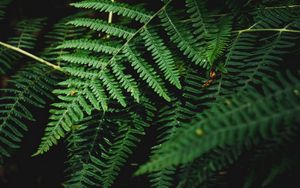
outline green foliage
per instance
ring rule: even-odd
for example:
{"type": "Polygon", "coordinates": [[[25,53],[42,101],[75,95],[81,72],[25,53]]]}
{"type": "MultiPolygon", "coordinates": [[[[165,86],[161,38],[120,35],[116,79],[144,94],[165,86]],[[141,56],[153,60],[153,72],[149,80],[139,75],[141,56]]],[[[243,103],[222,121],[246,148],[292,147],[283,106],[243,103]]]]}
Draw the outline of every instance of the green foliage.
{"type": "Polygon", "coordinates": [[[6,11],[5,10],[7,6],[11,3],[11,0],[4,0],[0,2],[0,20],[2,20],[5,16],[6,11]]]}
{"type": "Polygon", "coordinates": [[[260,94],[252,90],[239,96],[226,99],[224,102],[215,104],[208,110],[200,114],[192,124],[183,128],[178,135],[177,135],[161,148],[157,155],[152,157],[152,161],[141,167],[138,173],[157,170],[162,168],[180,164],[185,164],[217,147],[223,147],[227,145],[231,145],[242,142],[249,139],[253,140],[270,138],[276,136],[286,126],[299,121],[296,114],[299,113],[299,92],[300,83],[298,79],[288,72],[288,80],[278,73],[276,82],[269,80],[265,80],[264,94],[260,94]],[[184,153],[184,155],[179,154],[184,153]]]}
{"type": "Polygon", "coordinates": [[[18,148],[20,143],[23,136],[24,131],[28,130],[27,126],[24,122],[26,119],[34,122],[34,116],[31,111],[33,107],[44,108],[46,104],[46,98],[52,98],[51,91],[56,83],[55,76],[53,74],[53,70],[49,70],[46,66],[38,64],[33,64],[18,72],[9,82],[10,88],[1,89],[1,108],[0,112],[1,114],[0,123],[0,149],[1,153],[0,158],[10,156],[11,150],[18,148]]]}
{"type": "Polygon", "coordinates": [[[108,126],[110,122],[105,119],[104,115],[93,115],[86,118],[81,122],[77,125],[74,125],[72,129],[72,134],[69,135],[67,139],[67,146],[69,154],[67,164],[68,166],[65,172],[68,176],[66,181],[63,183],[64,187],[80,187],[99,186],[99,182],[101,181],[101,177],[103,162],[100,161],[99,158],[104,151],[102,150],[103,146],[98,143],[103,142],[110,145],[109,138],[113,130],[108,126]]]}
{"type": "MultiPolygon", "coordinates": [[[[253,187],[257,185],[264,187],[273,187],[284,173],[294,173],[299,162],[299,155],[295,152],[299,139],[300,83],[299,68],[294,59],[299,58],[300,6],[292,1],[239,1],[235,0],[215,1],[216,7],[209,1],[186,0],[182,1],[159,1],[153,5],[145,0],[143,4],[138,4],[134,1],[84,0],[71,3],[71,7],[77,14],[64,17],[52,25],[52,20],[46,28],[46,32],[40,32],[44,25],[44,19],[30,19],[21,21],[16,26],[17,33],[6,41],[17,49],[0,47],[0,75],[11,75],[7,87],[4,83],[0,96],[0,157],[5,159],[19,146],[28,122],[34,120],[33,107],[41,108],[50,107],[50,115],[45,131],[35,155],[44,154],[63,138],[68,149],[66,176],[64,187],[112,187],[122,171],[127,170],[130,158],[140,146],[139,142],[150,132],[154,130],[155,138],[150,154],[143,161],[150,160],[144,164],[138,164],[135,175],[147,174],[152,187],[164,188],[171,187],[226,187],[222,182],[232,181],[229,177],[242,171],[246,174],[240,182],[228,182],[228,187],[253,187]],[[21,54],[25,54],[37,61],[23,67],[20,60],[25,60],[21,54]],[[45,60],[42,60],[33,55],[21,50],[30,50],[45,60]]],[[[0,5],[0,18],[3,18],[5,8],[10,1],[2,1],[0,5]]]]}
{"type": "MultiPolygon", "coordinates": [[[[26,50],[32,50],[35,46],[37,42],[37,36],[42,28],[44,24],[42,23],[46,20],[44,19],[39,18],[37,19],[32,19],[20,21],[20,22],[16,24],[15,28],[17,35],[8,39],[7,43],[26,50]]],[[[22,59],[22,56],[14,51],[8,49],[1,46],[0,51],[0,75],[3,75],[9,72],[16,63],[18,61],[22,59]]]]}

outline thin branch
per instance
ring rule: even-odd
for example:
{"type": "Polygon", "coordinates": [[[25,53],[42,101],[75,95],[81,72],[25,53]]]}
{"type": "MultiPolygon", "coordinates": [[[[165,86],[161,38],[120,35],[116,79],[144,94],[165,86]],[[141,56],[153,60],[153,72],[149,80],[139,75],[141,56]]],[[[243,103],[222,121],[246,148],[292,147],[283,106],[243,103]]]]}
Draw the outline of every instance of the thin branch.
{"type": "MultiPolygon", "coordinates": [[[[108,21],[108,23],[112,23],[113,16],[113,12],[109,12],[108,21]]],[[[110,0],[113,2],[115,2],[115,0],[110,0]]]]}
{"type": "Polygon", "coordinates": [[[257,29],[252,29],[248,28],[248,29],[239,30],[233,31],[231,32],[237,33],[252,32],[285,32],[296,33],[300,33],[300,30],[295,30],[283,28],[273,28],[257,29]]]}
{"type": "Polygon", "coordinates": [[[300,5],[287,5],[289,6],[284,6],[270,7],[260,8],[263,9],[275,9],[288,8],[300,8],[300,5]]]}
{"type": "Polygon", "coordinates": [[[39,62],[51,67],[56,70],[61,71],[59,72],[64,72],[60,66],[53,64],[45,60],[30,53],[19,48],[6,43],[0,41],[0,45],[17,52],[22,54],[26,56],[39,62]]]}

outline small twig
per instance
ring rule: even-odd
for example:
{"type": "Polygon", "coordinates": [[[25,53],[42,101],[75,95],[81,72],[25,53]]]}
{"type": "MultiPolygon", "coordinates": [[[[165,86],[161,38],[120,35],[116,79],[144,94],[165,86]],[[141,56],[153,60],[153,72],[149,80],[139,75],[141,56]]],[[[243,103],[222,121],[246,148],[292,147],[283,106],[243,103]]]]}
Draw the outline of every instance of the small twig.
{"type": "MultiPolygon", "coordinates": [[[[112,23],[113,16],[113,12],[109,12],[108,21],[108,23],[112,23]]],[[[115,0],[110,0],[113,2],[115,2],[115,0]]]]}
{"type": "Polygon", "coordinates": [[[63,72],[64,72],[60,66],[53,64],[45,60],[30,53],[19,48],[6,43],[0,41],[0,45],[17,52],[22,54],[26,56],[39,62],[51,67],[56,70],[63,72]]]}
{"type": "Polygon", "coordinates": [[[294,30],[283,28],[267,28],[263,29],[246,29],[233,31],[231,32],[237,33],[252,32],[285,32],[296,33],[300,33],[300,30],[294,30]]]}
{"type": "MultiPolygon", "coordinates": [[[[113,20],[113,12],[109,12],[108,19],[108,24],[111,24],[113,20]]],[[[106,38],[110,38],[110,35],[106,35],[106,38]]],[[[112,0],[110,1],[114,3],[115,1],[116,0],[112,0]]]]}

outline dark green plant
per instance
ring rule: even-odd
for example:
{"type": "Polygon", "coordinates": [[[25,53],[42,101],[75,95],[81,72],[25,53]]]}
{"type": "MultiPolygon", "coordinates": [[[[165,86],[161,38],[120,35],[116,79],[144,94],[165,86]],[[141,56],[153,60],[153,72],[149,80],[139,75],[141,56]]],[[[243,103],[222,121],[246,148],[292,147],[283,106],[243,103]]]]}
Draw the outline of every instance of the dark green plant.
{"type": "MultiPolygon", "coordinates": [[[[149,162],[139,164],[135,176],[147,173],[153,187],[213,187],[226,186],[226,177],[239,172],[238,165],[245,174],[243,183],[233,186],[256,187],[274,187],[284,173],[293,173],[297,171],[300,157],[296,147],[299,142],[300,84],[299,66],[295,59],[299,58],[300,18],[300,5],[291,0],[238,1],[234,0],[218,1],[193,0],[152,2],[116,2],[109,0],[86,0],[70,3],[79,13],[62,19],[52,26],[52,30],[46,34],[39,32],[47,21],[43,19],[23,20],[15,26],[19,32],[5,42],[0,42],[0,75],[13,75],[1,91],[0,120],[0,158],[5,161],[21,143],[22,136],[27,129],[26,120],[33,121],[35,116],[31,111],[32,106],[43,108],[51,102],[50,117],[40,144],[34,156],[43,154],[64,138],[68,152],[65,187],[111,187],[138,144],[150,127],[157,126],[157,137],[149,157],[149,162]],[[35,48],[38,38],[43,38],[45,48],[35,48]],[[18,66],[25,56],[32,58],[26,65],[18,66]],[[264,163],[271,156],[275,159],[264,163]]],[[[11,1],[2,1],[0,5],[0,18],[4,18],[5,8],[11,1]]]]}

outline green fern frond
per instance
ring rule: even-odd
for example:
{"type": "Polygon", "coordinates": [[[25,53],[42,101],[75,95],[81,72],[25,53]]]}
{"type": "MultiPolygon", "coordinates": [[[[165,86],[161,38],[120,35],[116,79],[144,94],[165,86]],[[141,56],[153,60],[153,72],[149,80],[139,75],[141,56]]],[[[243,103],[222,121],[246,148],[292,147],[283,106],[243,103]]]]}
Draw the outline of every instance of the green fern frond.
{"type": "Polygon", "coordinates": [[[76,3],[72,3],[71,5],[77,8],[84,8],[98,10],[102,12],[110,12],[133,19],[142,23],[145,23],[151,19],[152,14],[145,10],[144,8],[140,7],[133,7],[128,5],[128,4],[117,2],[112,2],[109,0],[102,0],[98,1],[92,0],[86,0],[76,3]]]}
{"type": "MultiPolygon", "coordinates": [[[[276,32],[261,38],[260,38],[254,33],[247,33],[248,30],[244,30],[237,34],[237,35],[228,54],[227,53],[226,66],[227,74],[223,76],[219,88],[221,93],[224,95],[232,94],[234,92],[242,92],[249,88],[251,88],[260,83],[263,78],[271,76],[271,74],[282,60],[282,55],[289,53],[299,37],[297,34],[285,32],[276,32]],[[260,43],[262,45],[256,45],[256,43],[260,43]],[[247,71],[240,71],[245,70],[247,71]]],[[[267,23],[262,24],[258,19],[257,23],[250,27],[249,31],[256,28],[269,27],[267,22],[272,23],[272,27],[280,27],[284,24],[283,28],[288,28],[293,24],[295,28],[298,20],[292,14],[287,17],[281,16],[286,19],[284,20],[276,22],[272,21],[275,17],[263,19],[267,23]]],[[[272,15],[276,13],[272,11],[272,15]]]]}
{"type": "Polygon", "coordinates": [[[231,29],[231,17],[223,17],[218,21],[210,16],[210,12],[207,9],[207,1],[186,0],[187,13],[189,14],[192,24],[193,29],[194,27],[193,33],[198,44],[199,45],[205,46],[206,49],[204,49],[207,57],[206,57],[210,64],[210,66],[213,65],[214,61],[223,53],[228,42],[229,42],[231,29]]]}
{"type": "MultiPolygon", "coordinates": [[[[159,134],[157,138],[157,144],[152,149],[150,158],[160,153],[159,152],[161,147],[166,143],[172,139],[180,129],[179,128],[185,123],[190,121],[196,114],[199,110],[200,104],[203,108],[206,104],[203,102],[209,100],[203,92],[201,83],[203,78],[195,71],[191,69],[187,71],[183,84],[183,89],[182,99],[173,99],[171,104],[167,106],[162,107],[159,111],[157,117],[157,121],[154,123],[159,125],[159,134]]],[[[172,187],[174,175],[177,169],[173,167],[167,167],[151,173],[149,176],[152,187],[172,187]]]]}
{"type": "Polygon", "coordinates": [[[131,75],[127,74],[124,73],[125,68],[126,69],[124,65],[118,61],[114,61],[111,63],[111,67],[113,72],[116,76],[118,80],[122,83],[122,87],[126,89],[132,95],[134,99],[138,102],[140,101],[140,91],[139,91],[137,82],[135,81],[131,75]]]}
{"type": "Polygon", "coordinates": [[[212,149],[219,146],[223,146],[247,139],[254,139],[259,136],[265,139],[275,135],[279,132],[283,125],[290,125],[290,123],[299,121],[297,115],[299,112],[299,94],[297,91],[300,89],[299,80],[289,73],[288,74],[289,81],[281,75],[277,74],[277,82],[268,80],[265,81],[266,85],[263,95],[252,91],[246,94],[228,99],[223,103],[219,105],[217,104],[209,110],[199,115],[199,121],[195,121],[193,126],[186,127],[178,134],[176,138],[171,141],[162,148],[159,154],[152,158],[150,162],[140,168],[137,173],[143,173],[156,170],[167,167],[180,164],[184,164],[191,161],[212,149]],[[181,156],[179,153],[185,153],[181,156]]]}
{"type": "Polygon", "coordinates": [[[209,37],[212,40],[209,43],[206,54],[207,54],[208,61],[212,64],[216,61],[216,59],[220,57],[225,51],[230,41],[231,32],[232,24],[232,18],[228,16],[226,17],[221,18],[217,24],[216,30],[218,30],[218,31],[214,33],[209,37]]]}
{"type": "MultiPolygon", "coordinates": [[[[91,115],[92,106],[88,105],[87,100],[84,95],[89,93],[89,89],[87,88],[78,91],[76,87],[62,90],[54,90],[54,94],[59,94],[59,98],[63,101],[51,105],[55,108],[50,110],[51,113],[50,122],[46,128],[45,133],[43,137],[40,145],[37,152],[34,155],[42,154],[50,149],[51,145],[57,144],[57,140],[58,140],[65,136],[65,133],[70,131],[73,124],[80,121],[84,118],[84,112],[91,115]]],[[[94,102],[98,100],[93,98],[94,102]]],[[[64,82],[60,84],[65,84],[64,82]]]]}
{"type": "Polygon", "coordinates": [[[56,80],[54,79],[53,70],[49,70],[44,65],[34,64],[29,66],[22,70],[12,78],[9,82],[12,86],[6,89],[2,89],[3,94],[0,99],[1,100],[0,121],[0,149],[1,153],[0,157],[6,156],[7,158],[10,154],[12,149],[18,148],[24,133],[28,129],[24,122],[25,119],[32,121],[35,120],[33,115],[29,107],[33,107],[44,108],[46,103],[46,99],[52,98],[51,91],[56,83],[56,80]]]}
{"type": "Polygon", "coordinates": [[[106,121],[103,115],[94,115],[86,118],[81,122],[77,125],[73,126],[79,128],[73,128],[72,134],[69,135],[67,139],[67,145],[69,153],[67,164],[68,166],[65,172],[68,176],[66,181],[64,183],[64,187],[81,187],[100,186],[102,169],[103,163],[100,159],[101,153],[104,153],[100,149],[104,147],[102,143],[109,144],[109,139],[112,129],[106,121]]]}
{"type": "MultiPolygon", "coordinates": [[[[181,111],[182,105],[179,101],[174,101],[175,104],[170,107],[165,107],[160,110],[158,114],[158,120],[156,123],[160,125],[165,125],[158,128],[160,133],[157,138],[157,145],[153,147],[151,152],[154,156],[159,149],[159,148],[175,134],[179,127],[181,123],[182,117],[181,111]]],[[[152,186],[153,187],[162,188],[167,187],[171,187],[173,182],[173,178],[172,175],[175,174],[176,168],[164,168],[149,174],[150,182],[152,186]]]]}
{"type": "Polygon", "coordinates": [[[205,5],[206,2],[204,1],[190,0],[186,0],[185,3],[186,3],[187,11],[187,12],[189,15],[193,24],[192,26],[195,28],[195,31],[192,33],[197,36],[197,40],[199,40],[208,39],[208,38],[210,35],[213,25],[211,24],[215,21],[210,17],[209,18],[209,13],[205,5]]]}
{"type": "MultiPolygon", "coordinates": [[[[108,60],[104,59],[101,59],[95,56],[88,54],[84,52],[80,53],[79,52],[77,53],[71,54],[65,53],[67,54],[60,55],[59,59],[70,64],[81,65],[85,65],[89,67],[95,68],[97,69],[102,67],[107,64],[108,60]]],[[[64,69],[67,71],[70,69],[66,68],[64,69]]]]}
{"type": "Polygon", "coordinates": [[[6,9],[6,8],[11,2],[11,0],[2,0],[0,3],[0,19],[1,21],[4,17],[6,12],[5,13],[4,9],[6,9]]]}
{"type": "Polygon", "coordinates": [[[167,91],[160,77],[155,72],[151,65],[147,63],[146,62],[139,54],[137,50],[135,50],[132,46],[126,45],[124,49],[124,55],[129,58],[131,64],[135,70],[139,73],[141,78],[146,81],[151,88],[160,96],[164,98],[165,100],[170,101],[170,97],[168,96],[167,91]]]}
{"type": "Polygon", "coordinates": [[[205,68],[209,68],[209,63],[208,63],[203,51],[204,51],[203,47],[199,46],[195,41],[196,40],[192,37],[194,36],[189,35],[187,30],[183,30],[184,26],[177,21],[179,20],[176,20],[175,16],[171,14],[172,10],[170,9],[166,9],[159,14],[160,20],[161,18],[162,25],[165,29],[170,37],[170,40],[175,43],[182,52],[196,64],[201,66],[205,68]]]}
{"type": "Polygon", "coordinates": [[[107,42],[98,40],[80,39],[78,40],[70,40],[66,41],[61,45],[56,48],[63,49],[80,49],[89,51],[94,52],[101,52],[107,54],[112,54],[116,53],[119,48],[120,48],[120,44],[116,42],[107,42]]]}
{"type": "Polygon", "coordinates": [[[168,188],[172,187],[173,177],[174,173],[175,175],[176,168],[172,167],[168,168],[166,168],[159,171],[153,173],[149,175],[150,181],[152,185],[152,187],[159,188],[168,188]]]}
{"type": "Polygon", "coordinates": [[[125,97],[122,92],[122,89],[120,88],[118,83],[117,80],[106,71],[103,71],[100,77],[100,78],[105,86],[106,86],[109,93],[112,98],[117,99],[120,104],[125,107],[127,105],[125,99],[125,97]]]}
{"type": "Polygon", "coordinates": [[[180,179],[177,188],[182,188],[189,187],[194,188],[201,187],[215,178],[222,170],[235,162],[241,156],[243,149],[242,145],[237,144],[236,146],[227,147],[214,149],[206,154],[188,164],[184,165],[181,170],[180,179]]]}
{"type": "MultiPolygon", "coordinates": [[[[37,19],[24,20],[16,24],[15,29],[18,34],[15,36],[8,39],[7,43],[9,44],[25,50],[32,50],[36,45],[37,40],[37,36],[40,30],[43,28],[45,19],[39,18],[37,19]]],[[[3,47],[0,47],[0,73],[1,75],[5,74],[16,64],[18,60],[20,60],[22,56],[14,51],[8,49],[3,47]]]]}
{"type": "MultiPolygon", "coordinates": [[[[66,89],[58,89],[54,90],[54,95],[55,93],[62,102],[52,104],[53,108],[49,111],[51,112],[50,122],[45,130],[45,134],[43,137],[40,145],[37,152],[34,155],[42,154],[50,149],[50,147],[57,143],[59,139],[63,138],[65,135],[65,133],[70,131],[73,124],[80,121],[84,118],[86,114],[90,115],[94,109],[106,111],[108,108],[107,100],[108,98],[104,91],[103,85],[98,80],[92,79],[87,82],[83,82],[75,78],[71,78],[58,84],[62,86],[66,89]]],[[[117,88],[114,88],[114,85],[110,85],[110,91],[117,93],[115,97],[119,97],[117,88]]],[[[113,81],[109,79],[104,81],[108,85],[113,81]]],[[[103,79],[107,79],[105,76],[103,79]]],[[[121,98],[118,100],[122,100],[122,96],[121,98]]]]}
{"type": "Polygon", "coordinates": [[[45,35],[46,42],[45,42],[47,46],[43,51],[42,57],[51,62],[56,62],[57,65],[62,65],[60,64],[64,63],[57,58],[67,53],[67,50],[64,48],[58,48],[56,47],[62,45],[64,42],[82,35],[83,34],[83,30],[78,28],[74,28],[73,26],[65,24],[68,22],[73,19],[77,18],[77,17],[83,15],[81,14],[75,14],[62,19],[55,24],[54,24],[53,28],[50,32],[45,35]]]}
{"type": "Polygon", "coordinates": [[[87,18],[78,18],[76,19],[71,21],[68,23],[78,27],[86,27],[91,29],[92,30],[96,31],[100,31],[108,34],[114,36],[126,39],[129,39],[133,37],[135,32],[134,30],[127,27],[116,24],[111,24],[113,23],[108,24],[107,22],[97,19],[87,18]]]}
{"type": "Polygon", "coordinates": [[[102,186],[105,188],[110,187],[113,183],[116,177],[119,173],[121,166],[123,166],[130,154],[134,152],[132,150],[140,140],[138,137],[145,134],[144,129],[150,125],[143,120],[139,114],[133,112],[128,115],[130,115],[130,120],[129,118],[127,123],[126,120],[117,122],[119,127],[118,136],[115,138],[111,147],[108,151],[106,155],[103,155],[105,161],[105,165],[103,168],[102,181],[102,186]]]}
{"type": "Polygon", "coordinates": [[[170,83],[174,85],[179,89],[181,89],[180,78],[179,72],[177,68],[171,53],[168,49],[164,44],[163,40],[158,36],[157,37],[157,32],[153,31],[152,30],[145,27],[145,28],[141,34],[142,35],[144,40],[145,40],[145,45],[149,51],[151,51],[153,58],[159,66],[160,70],[164,72],[165,77],[170,83]]]}

